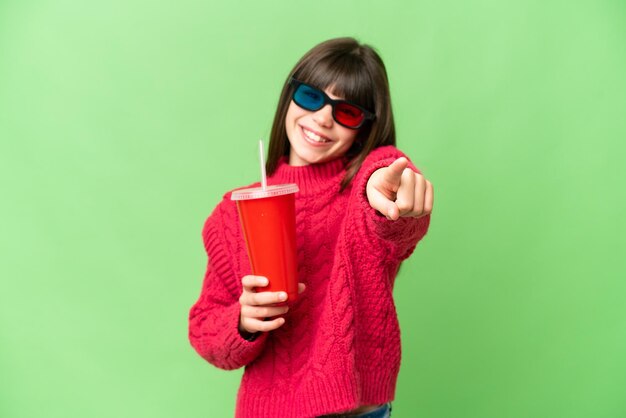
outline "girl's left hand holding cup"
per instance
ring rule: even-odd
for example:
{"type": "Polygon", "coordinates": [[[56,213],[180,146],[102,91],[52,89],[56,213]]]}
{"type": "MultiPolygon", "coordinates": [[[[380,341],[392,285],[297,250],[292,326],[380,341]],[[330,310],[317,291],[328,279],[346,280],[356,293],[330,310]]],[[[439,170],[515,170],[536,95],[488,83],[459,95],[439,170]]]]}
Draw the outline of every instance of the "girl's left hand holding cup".
{"type": "MultiPolygon", "coordinates": [[[[281,316],[289,310],[289,306],[276,306],[276,304],[287,300],[287,292],[273,292],[265,291],[257,292],[256,288],[267,286],[269,282],[266,277],[251,275],[246,275],[241,279],[242,285],[242,292],[239,299],[240,309],[239,331],[241,335],[247,338],[252,334],[259,332],[265,332],[274,330],[282,326],[285,322],[285,318],[281,316]]],[[[304,283],[298,283],[298,294],[302,293],[306,287],[304,283]]]]}
{"type": "Polygon", "coordinates": [[[402,217],[413,217],[418,218],[428,215],[432,212],[434,196],[432,184],[422,176],[408,167],[408,160],[404,157],[400,157],[388,166],[378,169],[370,176],[366,188],[366,193],[370,206],[390,220],[396,220],[402,217]]]}

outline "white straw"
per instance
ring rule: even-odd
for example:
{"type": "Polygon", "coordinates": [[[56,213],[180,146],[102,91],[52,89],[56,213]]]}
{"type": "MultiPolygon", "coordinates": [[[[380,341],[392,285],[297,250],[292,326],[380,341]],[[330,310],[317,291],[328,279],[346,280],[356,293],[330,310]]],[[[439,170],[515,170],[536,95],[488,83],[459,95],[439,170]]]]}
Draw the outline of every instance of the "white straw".
{"type": "Polygon", "coordinates": [[[263,144],[263,140],[259,140],[259,159],[261,168],[262,184],[262,189],[265,190],[267,189],[266,168],[265,166],[264,151],[263,144]]]}

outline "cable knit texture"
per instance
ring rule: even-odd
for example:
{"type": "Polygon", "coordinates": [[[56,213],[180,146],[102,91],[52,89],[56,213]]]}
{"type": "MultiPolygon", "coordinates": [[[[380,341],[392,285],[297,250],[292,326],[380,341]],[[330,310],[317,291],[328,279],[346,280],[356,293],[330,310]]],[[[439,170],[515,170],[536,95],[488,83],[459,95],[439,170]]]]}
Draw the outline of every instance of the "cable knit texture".
{"type": "Polygon", "coordinates": [[[340,193],[340,184],[345,174],[345,160],[339,159],[327,163],[298,167],[289,166],[284,157],[268,184],[297,183],[300,189],[296,196],[296,218],[299,280],[308,287],[290,307],[285,324],[276,330],[263,333],[254,341],[246,341],[238,332],[240,305],[238,300],[242,292],[241,278],[251,272],[236,206],[228,192],[206,221],[202,232],[208,263],[200,297],[191,309],[189,317],[189,339],[196,351],[209,362],[222,369],[245,368],[236,403],[236,418],[304,418],[351,410],[361,405],[386,403],[393,400],[401,357],[400,334],[392,293],[395,277],[401,262],[409,256],[428,229],[430,216],[389,221],[369,206],[365,191],[367,180],[374,171],[388,165],[403,154],[394,147],[386,146],[372,151],[347,189],[340,193]]]}

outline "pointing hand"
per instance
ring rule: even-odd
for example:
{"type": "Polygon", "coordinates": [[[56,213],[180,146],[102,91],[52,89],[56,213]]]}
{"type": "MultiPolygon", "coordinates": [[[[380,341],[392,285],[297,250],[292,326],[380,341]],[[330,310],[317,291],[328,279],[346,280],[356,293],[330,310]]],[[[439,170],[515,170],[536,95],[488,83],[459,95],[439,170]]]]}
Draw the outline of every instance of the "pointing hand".
{"type": "Polygon", "coordinates": [[[388,166],[378,169],[370,176],[366,188],[367,195],[370,206],[391,220],[396,220],[400,217],[412,217],[419,218],[427,215],[432,212],[434,195],[433,197],[433,185],[421,175],[408,168],[408,160],[401,156],[388,166]]]}

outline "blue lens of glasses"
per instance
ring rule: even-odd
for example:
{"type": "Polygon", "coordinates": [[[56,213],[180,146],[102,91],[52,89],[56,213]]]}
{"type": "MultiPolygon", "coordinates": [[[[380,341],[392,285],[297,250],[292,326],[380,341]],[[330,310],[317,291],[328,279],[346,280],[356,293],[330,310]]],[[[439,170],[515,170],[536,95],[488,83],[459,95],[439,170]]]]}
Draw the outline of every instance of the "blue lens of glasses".
{"type": "Polygon", "coordinates": [[[297,104],[306,109],[314,111],[320,109],[324,104],[324,98],[320,91],[305,85],[300,85],[296,90],[294,95],[294,99],[297,104]]]}

